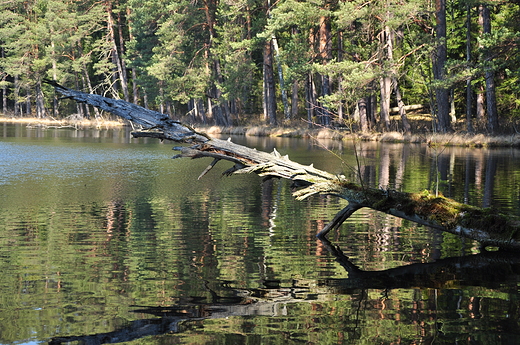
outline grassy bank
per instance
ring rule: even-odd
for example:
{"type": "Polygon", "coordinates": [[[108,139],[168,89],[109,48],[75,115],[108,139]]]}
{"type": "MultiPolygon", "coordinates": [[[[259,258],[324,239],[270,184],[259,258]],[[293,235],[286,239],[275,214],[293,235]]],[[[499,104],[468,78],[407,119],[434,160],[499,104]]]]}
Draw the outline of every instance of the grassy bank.
{"type": "MultiPolygon", "coordinates": [[[[432,133],[406,134],[398,132],[372,133],[353,133],[344,129],[311,128],[254,126],[249,127],[241,126],[230,127],[208,126],[200,126],[195,129],[213,136],[226,135],[236,135],[280,137],[303,138],[325,140],[352,140],[426,144],[432,146],[452,146],[481,148],[488,147],[520,147],[520,135],[512,135],[490,136],[482,134],[469,134],[463,133],[441,134],[432,133]]],[[[89,120],[72,117],[57,120],[50,118],[41,119],[35,118],[17,118],[6,116],[0,116],[0,123],[15,123],[24,125],[28,127],[51,128],[73,128],[77,129],[94,128],[119,128],[129,124],[121,120],[121,121],[98,119],[89,120]]]]}

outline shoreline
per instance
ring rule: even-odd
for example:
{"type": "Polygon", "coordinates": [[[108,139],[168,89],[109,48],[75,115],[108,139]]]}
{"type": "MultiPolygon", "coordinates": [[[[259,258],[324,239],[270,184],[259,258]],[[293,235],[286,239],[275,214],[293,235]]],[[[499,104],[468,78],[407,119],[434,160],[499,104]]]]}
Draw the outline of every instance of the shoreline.
{"type": "MultiPolygon", "coordinates": [[[[448,134],[430,133],[405,134],[398,132],[385,132],[353,133],[346,129],[310,128],[255,126],[241,126],[227,127],[198,125],[194,128],[211,136],[224,135],[233,135],[298,138],[303,138],[325,140],[337,140],[370,141],[393,143],[404,143],[425,144],[429,146],[450,146],[480,148],[505,147],[520,148],[520,134],[489,136],[484,134],[452,133],[448,134]]],[[[0,115],[0,123],[4,123],[24,125],[29,128],[58,129],[62,128],[79,129],[97,128],[112,129],[131,127],[128,123],[122,120],[98,120],[74,119],[68,118],[59,120],[50,118],[15,118],[0,115]]]]}
{"type": "Polygon", "coordinates": [[[28,127],[37,128],[73,128],[78,129],[107,127],[112,128],[123,127],[127,125],[123,121],[111,120],[103,120],[93,119],[95,120],[68,118],[63,119],[43,118],[21,117],[22,118],[4,116],[0,115],[0,123],[24,124],[28,127]]]}
{"type": "Polygon", "coordinates": [[[429,133],[406,134],[399,132],[385,132],[353,133],[347,130],[343,130],[323,128],[316,128],[312,129],[304,128],[292,128],[276,127],[272,128],[265,126],[236,127],[200,126],[195,128],[198,131],[202,131],[210,135],[235,135],[303,138],[325,140],[341,140],[364,141],[371,141],[389,143],[403,143],[424,144],[430,146],[449,146],[478,148],[509,147],[520,148],[520,134],[490,136],[479,133],[475,134],[461,133],[456,132],[447,134],[429,133]]]}

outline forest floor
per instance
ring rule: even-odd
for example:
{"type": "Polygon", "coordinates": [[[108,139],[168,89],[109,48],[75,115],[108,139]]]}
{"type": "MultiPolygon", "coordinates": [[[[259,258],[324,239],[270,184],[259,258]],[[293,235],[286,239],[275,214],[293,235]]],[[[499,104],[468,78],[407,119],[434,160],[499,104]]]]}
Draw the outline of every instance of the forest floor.
{"type": "MultiPolygon", "coordinates": [[[[485,147],[520,147],[520,134],[508,134],[492,136],[482,133],[467,133],[461,130],[446,134],[435,133],[429,130],[429,121],[423,118],[410,121],[413,128],[419,128],[408,135],[399,131],[382,132],[370,132],[364,133],[355,131],[348,127],[341,127],[333,129],[316,127],[310,128],[305,122],[298,125],[271,127],[264,125],[223,127],[215,126],[196,126],[197,131],[204,132],[211,136],[234,135],[284,137],[317,139],[322,140],[356,140],[369,141],[417,143],[427,144],[431,146],[455,146],[480,148],[485,147]]],[[[69,128],[78,129],[95,128],[100,129],[121,128],[129,125],[127,121],[118,120],[92,119],[94,120],[79,119],[71,117],[63,119],[42,118],[18,118],[0,115],[0,123],[14,123],[31,128],[69,128]]],[[[392,122],[397,124],[397,120],[392,122]]]]}

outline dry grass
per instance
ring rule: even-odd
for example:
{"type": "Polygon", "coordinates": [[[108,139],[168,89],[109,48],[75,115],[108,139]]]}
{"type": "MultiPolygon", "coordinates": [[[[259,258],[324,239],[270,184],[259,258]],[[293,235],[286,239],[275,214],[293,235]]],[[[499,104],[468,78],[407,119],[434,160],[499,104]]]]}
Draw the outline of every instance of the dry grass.
{"type": "Polygon", "coordinates": [[[440,145],[445,146],[475,147],[477,148],[486,147],[520,147],[520,135],[509,135],[489,136],[481,134],[477,134],[473,135],[469,134],[435,134],[430,136],[427,142],[430,146],[440,145]]]}
{"type": "Polygon", "coordinates": [[[270,127],[260,126],[253,126],[255,127],[248,128],[245,133],[246,136],[270,136],[271,132],[271,128],[270,127]]]}

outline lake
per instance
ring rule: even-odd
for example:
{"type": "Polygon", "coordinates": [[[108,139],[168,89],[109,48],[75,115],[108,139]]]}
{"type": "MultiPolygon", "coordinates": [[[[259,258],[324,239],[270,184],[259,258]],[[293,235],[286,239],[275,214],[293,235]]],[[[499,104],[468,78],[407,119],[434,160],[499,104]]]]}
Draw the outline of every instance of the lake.
{"type": "MultiPolygon", "coordinates": [[[[347,202],[330,196],[316,196],[301,202],[292,198],[290,181],[264,180],[255,175],[221,176],[231,163],[220,163],[200,180],[196,179],[212,160],[171,159],[175,144],[147,138],[132,139],[128,128],[88,130],[25,127],[20,125],[0,124],[0,344],[95,344],[124,342],[130,344],[516,344],[520,343],[520,254],[480,249],[477,243],[370,210],[360,209],[323,243],[314,236],[347,202]]],[[[520,216],[520,150],[508,149],[431,148],[424,145],[254,137],[233,137],[232,141],[270,152],[275,148],[283,155],[288,154],[292,160],[334,173],[342,174],[370,186],[412,192],[430,190],[472,205],[489,207],[520,216]]]]}

